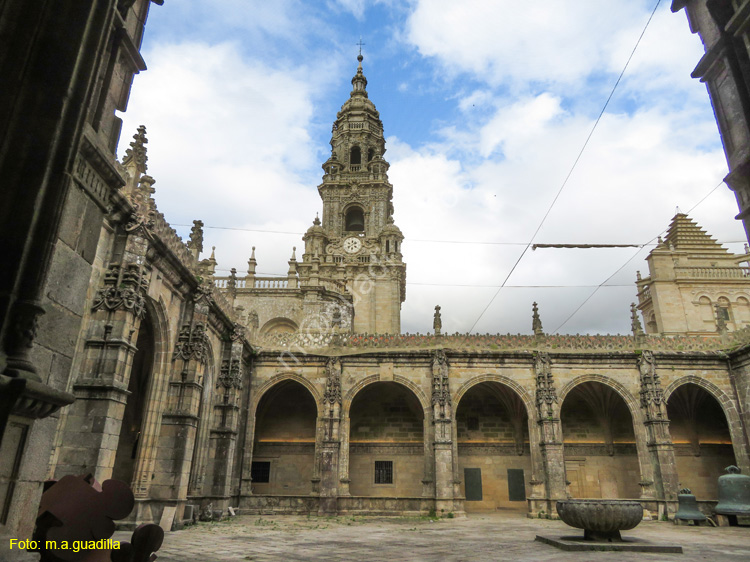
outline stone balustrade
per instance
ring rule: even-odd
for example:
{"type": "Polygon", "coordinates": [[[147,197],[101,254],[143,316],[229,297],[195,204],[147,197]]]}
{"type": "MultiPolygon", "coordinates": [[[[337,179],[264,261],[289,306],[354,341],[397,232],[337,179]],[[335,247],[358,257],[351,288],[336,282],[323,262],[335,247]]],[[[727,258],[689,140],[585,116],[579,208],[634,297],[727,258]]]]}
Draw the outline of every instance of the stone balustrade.
{"type": "Polygon", "coordinates": [[[678,278],[696,278],[719,279],[744,279],[750,276],[750,267],[675,267],[675,276],[678,278]]]}
{"type": "Polygon", "coordinates": [[[647,349],[657,351],[719,351],[750,343],[750,329],[746,328],[728,334],[728,342],[714,336],[668,336],[648,335],[637,337],[630,335],[549,335],[541,336],[517,334],[476,334],[449,334],[437,336],[430,334],[348,334],[331,332],[327,333],[283,333],[267,334],[252,343],[266,349],[384,348],[385,349],[449,347],[455,349],[485,351],[542,350],[552,352],[556,350],[585,352],[630,351],[647,349]]]}

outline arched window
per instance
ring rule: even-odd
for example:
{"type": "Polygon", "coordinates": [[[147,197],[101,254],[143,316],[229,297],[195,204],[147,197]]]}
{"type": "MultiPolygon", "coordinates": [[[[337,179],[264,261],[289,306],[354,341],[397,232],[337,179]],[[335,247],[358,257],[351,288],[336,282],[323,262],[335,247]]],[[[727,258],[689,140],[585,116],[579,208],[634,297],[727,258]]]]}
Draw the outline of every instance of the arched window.
{"type": "Polygon", "coordinates": [[[722,318],[724,322],[731,322],[730,305],[729,300],[725,297],[719,297],[718,302],[717,314],[722,318]]]}
{"type": "Polygon", "coordinates": [[[351,147],[350,156],[350,165],[357,165],[361,164],[361,149],[357,146],[351,147]]]}
{"type": "Polygon", "coordinates": [[[359,207],[351,207],[347,212],[345,218],[345,231],[364,231],[364,217],[363,210],[359,207]]]}
{"type": "Polygon", "coordinates": [[[368,162],[373,160],[374,156],[374,149],[372,148],[371,147],[368,151],[368,158],[367,156],[368,162]]]}

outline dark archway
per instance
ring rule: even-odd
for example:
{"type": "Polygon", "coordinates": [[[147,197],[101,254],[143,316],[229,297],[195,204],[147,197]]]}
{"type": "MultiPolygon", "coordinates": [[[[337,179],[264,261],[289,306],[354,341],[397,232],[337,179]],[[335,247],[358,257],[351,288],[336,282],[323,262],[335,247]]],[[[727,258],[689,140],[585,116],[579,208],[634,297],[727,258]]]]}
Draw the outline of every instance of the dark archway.
{"type": "Polygon", "coordinates": [[[526,508],[526,480],[531,476],[531,460],[529,443],[528,414],[521,397],[512,389],[498,382],[482,382],[471,387],[461,398],[456,410],[456,425],[459,475],[462,483],[462,491],[466,498],[465,511],[494,511],[500,508],[526,508]]]}
{"type": "Polygon", "coordinates": [[[362,208],[355,206],[347,210],[345,217],[345,231],[360,232],[364,231],[364,214],[362,208]]]}
{"type": "Polygon", "coordinates": [[[680,486],[689,488],[701,500],[717,499],[718,487],[718,477],[724,474],[724,468],[736,462],[726,416],[719,403],[709,392],[694,383],[686,383],[676,388],[671,394],[667,402],[667,412],[670,423],[669,427],[675,451],[675,460],[680,486]]]}
{"type": "Polygon", "coordinates": [[[314,469],[317,411],[316,402],[310,391],[297,381],[285,380],[271,387],[261,398],[256,410],[252,466],[251,466],[252,488],[254,494],[293,495],[305,495],[310,494],[314,469]]]}
{"type": "Polygon", "coordinates": [[[134,354],[128,387],[129,393],[123,415],[113,469],[112,478],[131,484],[134,476],[135,465],[142,439],[143,423],[154,360],[155,345],[153,325],[149,313],[141,321],[136,342],[137,350],[134,354]]]}
{"type": "Polygon", "coordinates": [[[566,396],[561,408],[561,416],[566,474],[570,495],[575,498],[640,498],[640,469],[631,414],[623,397],[610,387],[603,383],[588,381],[575,386],[566,396]]]}
{"type": "Polygon", "coordinates": [[[422,481],[424,477],[424,411],[417,397],[407,388],[395,382],[377,382],[364,387],[353,399],[349,410],[350,420],[349,454],[350,458],[350,493],[354,496],[374,496],[419,497],[422,493],[422,481]]]}

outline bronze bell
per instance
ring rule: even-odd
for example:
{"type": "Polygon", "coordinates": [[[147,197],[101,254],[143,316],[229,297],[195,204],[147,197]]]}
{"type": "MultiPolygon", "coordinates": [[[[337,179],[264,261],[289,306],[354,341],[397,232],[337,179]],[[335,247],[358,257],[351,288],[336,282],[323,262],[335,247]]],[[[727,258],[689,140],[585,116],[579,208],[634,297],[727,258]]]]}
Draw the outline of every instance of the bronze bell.
{"type": "Polygon", "coordinates": [[[736,466],[730,466],[725,469],[727,474],[720,476],[718,480],[718,503],[714,509],[717,514],[730,516],[745,515],[750,515],[750,476],[740,474],[740,469],[736,466]]]}
{"type": "Polygon", "coordinates": [[[683,520],[699,522],[707,519],[705,515],[699,509],[696,498],[688,488],[684,488],[679,491],[678,498],[678,509],[674,517],[675,520],[683,520]]]}

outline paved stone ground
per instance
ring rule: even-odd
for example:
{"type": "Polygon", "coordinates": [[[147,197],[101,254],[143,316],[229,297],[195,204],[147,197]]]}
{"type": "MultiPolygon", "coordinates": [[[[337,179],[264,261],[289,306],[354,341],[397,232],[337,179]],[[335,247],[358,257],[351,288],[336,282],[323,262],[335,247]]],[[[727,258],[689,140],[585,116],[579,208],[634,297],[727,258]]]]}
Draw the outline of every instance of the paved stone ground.
{"type": "MultiPolygon", "coordinates": [[[[168,533],[159,554],[158,562],[283,561],[369,562],[424,561],[472,562],[505,560],[522,561],[622,561],[673,560],[681,562],[704,561],[750,561],[750,527],[713,528],[676,526],[671,523],[644,521],[635,529],[622,534],[654,542],[682,544],[685,554],[660,554],[605,552],[565,552],[533,540],[538,533],[558,536],[575,535],[580,532],[559,521],[533,520],[513,513],[473,515],[460,519],[393,518],[369,517],[240,516],[224,522],[202,524],[180,531],[168,533]]],[[[113,538],[126,541],[130,533],[118,532],[113,538]]]]}

